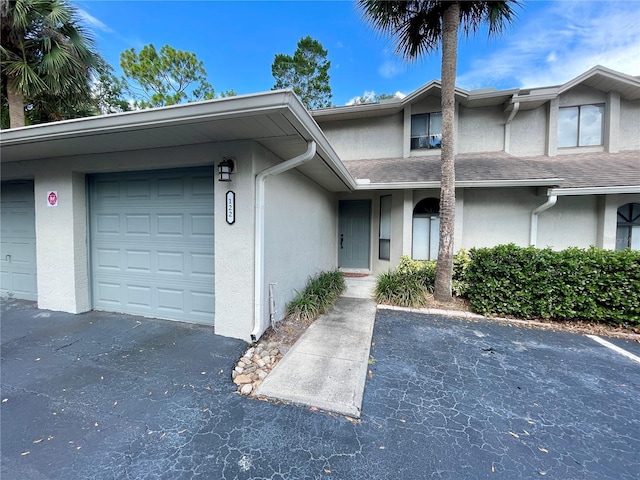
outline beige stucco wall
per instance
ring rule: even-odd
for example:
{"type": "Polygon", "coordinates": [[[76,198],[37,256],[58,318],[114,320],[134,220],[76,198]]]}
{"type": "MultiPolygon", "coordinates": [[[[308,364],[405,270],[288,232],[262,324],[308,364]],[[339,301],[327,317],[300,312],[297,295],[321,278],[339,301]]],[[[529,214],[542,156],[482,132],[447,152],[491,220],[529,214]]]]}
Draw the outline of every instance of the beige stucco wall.
{"type": "Polygon", "coordinates": [[[38,294],[38,308],[68,311],[72,313],[80,313],[90,309],[88,270],[86,187],[83,174],[66,170],[59,166],[45,175],[36,170],[34,178],[35,211],[36,223],[36,243],[38,294]],[[59,199],[57,207],[48,207],[46,199],[49,191],[56,191],[59,199]]]}
{"type": "Polygon", "coordinates": [[[606,103],[606,94],[599,90],[583,85],[578,85],[559,95],[559,107],[574,106],[587,104],[606,103]]]}
{"type": "Polygon", "coordinates": [[[503,106],[478,109],[471,109],[460,107],[458,113],[457,152],[461,154],[473,152],[492,152],[504,150],[504,125],[507,114],[503,113],[503,106]]]}
{"type": "Polygon", "coordinates": [[[403,114],[399,113],[391,116],[365,118],[354,120],[345,121],[323,122],[319,119],[319,124],[334,149],[343,161],[348,161],[354,159],[383,158],[402,157],[403,151],[403,114]]]}
{"type": "Polygon", "coordinates": [[[545,155],[548,115],[548,106],[543,106],[535,109],[519,111],[511,122],[510,127],[509,151],[512,155],[519,156],[545,155]]]}
{"type": "MultiPolygon", "coordinates": [[[[539,214],[538,224],[537,247],[542,248],[548,247],[556,250],[560,250],[572,247],[588,248],[597,244],[598,224],[598,202],[596,196],[559,196],[555,206],[539,214]]],[[[540,204],[545,202],[545,197],[540,197],[540,204]]]]}
{"type": "Polygon", "coordinates": [[[308,279],[323,271],[334,270],[337,266],[337,203],[332,193],[328,192],[295,170],[291,170],[282,174],[267,178],[265,185],[265,235],[264,266],[265,278],[263,296],[264,300],[263,313],[265,319],[269,319],[269,283],[274,284],[273,288],[276,311],[274,321],[279,321],[284,317],[286,304],[296,296],[296,291],[302,291],[308,279]]]}
{"type": "Polygon", "coordinates": [[[501,244],[514,243],[521,246],[527,246],[529,242],[529,236],[530,212],[544,202],[547,198],[535,196],[535,189],[520,189],[508,188],[506,189],[466,189],[464,197],[464,208],[463,227],[461,247],[468,249],[474,247],[489,247],[501,244]]]}
{"type": "Polygon", "coordinates": [[[632,101],[625,101],[623,98],[620,103],[620,131],[619,140],[620,150],[640,150],[640,100],[632,101]]]}

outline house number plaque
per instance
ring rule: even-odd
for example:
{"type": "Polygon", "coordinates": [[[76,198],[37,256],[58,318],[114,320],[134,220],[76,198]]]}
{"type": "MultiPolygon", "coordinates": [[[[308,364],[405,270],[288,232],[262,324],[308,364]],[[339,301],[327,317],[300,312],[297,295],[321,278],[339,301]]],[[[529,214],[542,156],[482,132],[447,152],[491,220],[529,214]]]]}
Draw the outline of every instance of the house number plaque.
{"type": "Polygon", "coordinates": [[[232,191],[228,191],[226,194],[226,222],[231,225],[235,222],[235,193],[232,191]]]}

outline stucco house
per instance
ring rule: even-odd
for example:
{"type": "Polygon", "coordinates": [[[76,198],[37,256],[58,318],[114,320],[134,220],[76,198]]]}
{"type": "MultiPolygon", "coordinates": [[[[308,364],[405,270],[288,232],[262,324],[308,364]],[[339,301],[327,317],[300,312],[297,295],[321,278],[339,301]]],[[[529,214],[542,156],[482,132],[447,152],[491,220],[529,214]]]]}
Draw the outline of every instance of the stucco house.
{"type": "MultiPolygon", "coordinates": [[[[434,258],[437,250],[440,122],[440,83],[434,80],[403,99],[308,112],[291,92],[281,91],[6,130],[0,133],[2,189],[1,294],[37,301],[40,308],[78,313],[96,309],[211,325],[220,334],[253,341],[283,315],[285,305],[317,271],[337,268],[375,275],[395,267],[403,254],[419,259],[434,258]]],[[[563,85],[524,90],[456,90],[457,163],[455,249],[511,243],[561,249],[567,247],[640,248],[640,79],[598,66],[563,85]]]]}

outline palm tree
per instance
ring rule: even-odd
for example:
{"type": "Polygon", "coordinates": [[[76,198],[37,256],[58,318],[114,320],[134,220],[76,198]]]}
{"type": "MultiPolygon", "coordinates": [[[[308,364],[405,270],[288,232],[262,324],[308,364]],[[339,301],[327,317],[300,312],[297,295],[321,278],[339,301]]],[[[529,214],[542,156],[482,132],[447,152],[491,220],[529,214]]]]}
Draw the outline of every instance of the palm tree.
{"type": "Polygon", "coordinates": [[[100,57],[95,51],[93,41],[78,21],[76,9],[65,0],[0,0],[0,12],[1,30],[0,53],[2,72],[2,86],[9,108],[10,124],[12,128],[25,125],[25,105],[51,105],[51,99],[57,99],[57,112],[53,112],[49,117],[56,119],[65,111],[65,117],[72,116],[75,104],[86,105],[90,98],[90,76],[100,57]]]}
{"type": "Polygon", "coordinates": [[[519,6],[519,0],[477,1],[447,1],[425,0],[403,1],[358,0],[358,5],[364,16],[377,30],[393,38],[397,52],[406,60],[411,61],[442,46],[441,86],[442,128],[441,160],[440,219],[439,246],[434,295],[437,301],[450,302],[452,297],[453,238],[455,215],[455,137],[454,126],[455,104],[455,85],[457,65],[457,43],[460,26],[465,34],[476,33],[481,25],[486,24],[490,35],[500,33],[515,17],[514,7],[519,6]]]}

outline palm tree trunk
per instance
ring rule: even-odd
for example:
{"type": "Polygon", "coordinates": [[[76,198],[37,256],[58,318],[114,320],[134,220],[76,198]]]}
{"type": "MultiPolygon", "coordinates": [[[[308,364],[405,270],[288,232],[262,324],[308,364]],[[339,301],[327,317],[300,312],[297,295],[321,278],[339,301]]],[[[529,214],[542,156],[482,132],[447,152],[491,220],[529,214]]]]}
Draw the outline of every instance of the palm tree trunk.
{"type": "Polygon", "coordinates": [[[442,105],[442,138],[441,161],[440,215],[439,244],[434,293],[435,299],[442,302],[450,302],[452,297],[453,248],[455,215],[455,134],[454,127],[455,105],[455,87],[457,64],[457,43],[460,18],[460,8],[458,2],[452,2],[448,8],[444,11],[442,19],[442,65],[441,69],[442,85],[441,97],[442,105]]]}
{"type": "Polygon", "coordinates": [[[22,127],[25,126],[24,99],[22,93],[12,87],[11,82],[7,82],[7,97],[9,108],[10,128],[22,127]]]}

